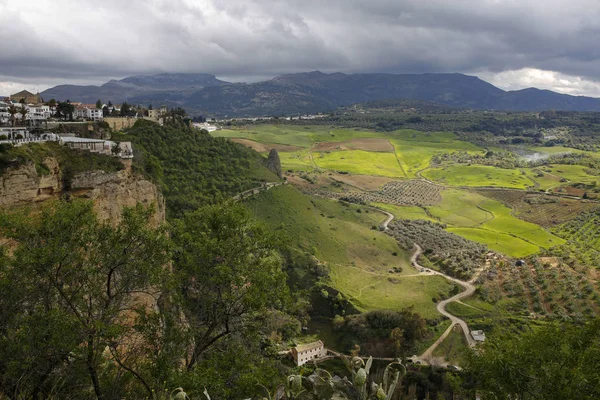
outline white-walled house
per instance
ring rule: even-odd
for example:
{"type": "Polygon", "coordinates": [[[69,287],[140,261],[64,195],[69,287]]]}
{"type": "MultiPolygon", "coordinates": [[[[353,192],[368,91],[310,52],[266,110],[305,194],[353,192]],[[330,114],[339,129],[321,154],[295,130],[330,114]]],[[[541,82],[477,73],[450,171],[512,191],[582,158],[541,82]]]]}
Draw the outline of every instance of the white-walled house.
{"type": "Polygon", "coordinates": [[[292,349],[292,355],[297,366],[300,366],[310,361],[326,356],[327,352],[323,343],[320,339],[319,341],[314,342],[297,346],[292,349]]]}
{"type": "Polygon", "coordinates": [[[102,121],[103,119],[103,110],[95,107],[91,108],[92,107],[86,107],[86,118],[89,120],[98,121],[102,121]]]}

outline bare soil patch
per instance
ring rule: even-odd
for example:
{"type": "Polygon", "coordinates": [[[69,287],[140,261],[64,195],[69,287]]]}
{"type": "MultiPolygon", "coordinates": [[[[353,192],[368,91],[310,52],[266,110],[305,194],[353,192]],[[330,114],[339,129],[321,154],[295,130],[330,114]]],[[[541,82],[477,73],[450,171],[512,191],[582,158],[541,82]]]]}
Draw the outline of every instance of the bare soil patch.
{"type": "Polygon", "coordinates": [[[359,150],[375,152],[394,152],[395,150],[388,140],[379,138],[358,138],[343,142],[323,142],[317,143],[313,146],[312,151],[334,151],[355,150],[359,150]]]}
{"type": "Polygon", "coordinates": [[[361,150],[379,152],[393,152],[395,151],[394,147],[388,140],[379,138],[358,138],[347,142],[347,146],[353,149],[357,150],[361,150]]]}
{"type": "Polygon", "coordinates": [[[236,143],[242,144],[253,149],[258,152],[268,152],[274,148],[278,151],[289,152],[296,151],[302,148],[297,146],[278,144],[272,143],[260,143],[252,140],[240,138],[231,138],[230,140],[236,143]]]}
{"type": "Polygon", "coordinates": [[[320,143],[316,143],[312,148],[311,151],[315,152],[336,151],[340,151],[349,150],[348,145],[347,147],[346,142],[318,142],[320,143]]]}

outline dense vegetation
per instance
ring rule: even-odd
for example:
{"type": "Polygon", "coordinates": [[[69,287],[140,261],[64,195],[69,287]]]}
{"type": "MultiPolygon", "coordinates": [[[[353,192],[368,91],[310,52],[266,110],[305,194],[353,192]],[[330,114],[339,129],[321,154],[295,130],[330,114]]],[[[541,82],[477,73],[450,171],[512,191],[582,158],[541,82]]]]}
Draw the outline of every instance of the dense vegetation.
{"type": "Polygon", "coordinates": [[[398,311],[380,310],[356,315],[352,315],[344,317],[336,316],[333,321],[334,329],[340,334],[340,343],[346,354],[354,350],[360,350],[361,354],[383,357],[402,357],[412,355],[408,353],[414,350],[414,345],[427,336],[426,321],[418,314],[409,309],[398,311]]]}
{"type": "Polygon", "coordinates": [[[560,325],[551,325],[533,330],[528,329],[524,332],[505,331],[496,335],[484,344],[481,351],[472,353],[467,367],[482,398],[498,400],[513,399],[597,399],[600,395],[600,373],[597,366],[600,361],[600,321],[596,320],[587,324],[579,325],[564,324],[560,325]]]}
{"type": "Polygon", "coordinates": [[[133,141],[134,153],[134,163],[141,171],[151,177],[159,186],[167,201],[167,207],[170,215],[179,216],[188,211],[194,210],[202,205],[230,197],[245,190],[258,186],[261,182],[278,180],[277,176],[269,172],[264,166],[264,158],[247,148],[223,139],[211,137],[208,133],[190,128],[182,122],[174,121],[164,126],[148,121],[140,120],[123,135],[117,135],[114,139],[119,141],[128,140],[133,141]]]}
{"type": "Polygon", "coordinates": [[[392,222],[389,226],[391,235],[397,239],[403,248],[412,249],[415,243],[420,244],[424,251],[425,256],[442,270],[450,275],[462,278],[469,278],[476,268],[480,266],[485,256],[486,247],[445,231],[442,225],[424,220],[399,220],[392,222]]]}
{"type": "Polygon", "coordinates": [[[5,144],[0,145],[0,173],[2,173],[8,168],[16,168],[25,164],[33,163],[39,175],[47,175],[50,171],[44,161],[48,158],[55,158],[57,161],[63,174],[68,175],[73,175],[82,172],[93,170],[102,170],[108,172],[118,171],[124,168],[122,163],[116,158],[96,154],[83,150],[71,149],[52,142],[40,144],[32,144],[16,147],[11,145],[5,144]]]}
{"type": "Polygon", "coordinates": [[[70,398],[76,399],[161,398],[167,389],[183,386],[193,395],[199,395],[205,386],[217,398],[237,398],[241,392],[251,396],[261,390],[257,384],[269,385],[283,378],[286,368],[274,358],[265,357],[262,345],[270,337],[289,338],[299,333],[299,325],[287,311],[290,303],[276,241],[252,221],[240,205],[210,206],[191,214],[166,231],[166,226],[153,227],[150,222],[152,209],[125,209],[122,222],[115,227],[98,221],[89,201],[60,202],[45,206],[34,218],[27,210],[0,214],[0,234],[11,241],[3,245],[0,260],[0,293],[8,294],[0,296],[0,398],[70,398]]]}

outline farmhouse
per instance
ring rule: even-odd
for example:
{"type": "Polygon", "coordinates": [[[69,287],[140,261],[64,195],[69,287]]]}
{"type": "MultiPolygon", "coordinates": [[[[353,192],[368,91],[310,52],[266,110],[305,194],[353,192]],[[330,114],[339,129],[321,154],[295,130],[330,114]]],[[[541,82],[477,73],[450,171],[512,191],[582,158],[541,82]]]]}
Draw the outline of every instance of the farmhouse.
{"type": "Polygon", "coordinates": [[[481,330],[475,330],[470,332],[473,339],[477,342],[484,342],[486,338],[485,335],[485,333],[481,330]]]}
{"type": "Polygon", "coordinates": [[[292,355],[297,365],[300,366],[311,360],[313,360],[325,356],[327,352],[322,341],[321,340],[303,345],[299,345],[292,349],[292,355]]]}

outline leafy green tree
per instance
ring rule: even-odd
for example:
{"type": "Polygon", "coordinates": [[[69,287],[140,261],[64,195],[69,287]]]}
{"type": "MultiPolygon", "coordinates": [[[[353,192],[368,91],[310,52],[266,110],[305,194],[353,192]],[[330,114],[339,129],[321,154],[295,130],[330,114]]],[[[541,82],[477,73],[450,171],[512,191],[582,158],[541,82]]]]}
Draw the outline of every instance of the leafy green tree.
{"type": "Polygon", "coordinates": [[[152,210],[139,207],[124,210],[122,222],[115,226],[98,221],[89,201],[57,202],[33,218],[26,212],[0,215],[1,236],[12,242],[10,255],[5,251],[0,264],[0,289],[11,296],[0,296],[0,393],[10,397],[33,398],[55,396],[86,397],[90,390],[101,400],[125,384],[124,374],[132,385],[145,388],[145,396],[151,396],[151,384],[136,370],[140,364],[136,344],[140,337],[134,322],[149,313],[161,292],[161,286],[166,280],[168,254],[168,240],[163,227],[151,228],[150,221],[152,210]]]}
{"type": "Polygon", "coordinates": [[[56,107],[56,113],[58,118],[62,118],[66,120],[69,119],[73,119],[73,114],[75,110],[74,106],[69,102],[67,101],[65,102],[60,102],[56,107]]]}
{"type": "MultiPolygon", "coordinates": [[[[121,109],[119,115],[123,117],[131,116],[130,115],[131,111],[132,113],[132,109],[131,107],[127,102],[123,102],[121,106],[121,109]]],[[[135,111],[134,109],[133,111],[135,111]]]]}
{"type": "Polygon", "coordinates": [[[600,320],[596,320],[585,325],[553,324],[525,332],[518,333],[506,331],[489,338],[480,349],[470,355],[466,368],[476,379],[476,388],[483,393],[481,398],[502,400],[513,399],[525,400],[530,399],[596,399],[600,398],[600,330],[600,320]]]}
{"type": "Polygon", "coordinates": [[[204,353],[221,340],[234,333],[243,333],[255,317],[269,308],[282,308],[288,297],[286,277],[282,269],[282,261],[277,252],[276,243],[262,227],[253,222],[242,205],[235,203],[208,206],[186,215],[173,232],[173,237],[176,247],[174,266],[179,282],[179,292],[181,296],[181,308],[189,328],[190,350],[186,357],[186,368],[191,371],[204,353]]]}
{"type": "Polygon", "coordinates": [[[102,101],[99,98],[96,103],[96,105],[95,103],[97,109],[102,109],[103,105],[102,101]]]}

